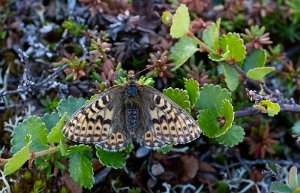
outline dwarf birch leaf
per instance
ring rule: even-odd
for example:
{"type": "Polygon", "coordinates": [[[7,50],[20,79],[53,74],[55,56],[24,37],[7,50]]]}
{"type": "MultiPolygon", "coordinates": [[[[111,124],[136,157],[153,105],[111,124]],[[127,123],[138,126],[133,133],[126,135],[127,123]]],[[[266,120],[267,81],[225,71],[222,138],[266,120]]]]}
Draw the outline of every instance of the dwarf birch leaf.
{"type": "Polygon", "coordinates": [[[246,76],[254,80],[262,80],[265,76],[271,72],[275,71],[275,67],[259,67],[257,68],[249,69],[247,72],[246,76]]]}
{"type": "Polygon", "coordinates": [[[183,37],[179,39],[179,40],[171,49],[171,58],[173,58],[174,62],[175,65],[176,63],[176,67],[171,70],[174,71],[187,61],[190,57],[194,55],[194,53],[198,50],[197,43],[191,38],[187,37],[183,37]]]}
{"type": "Polygon", "coordinates": [[[229,65],[228,64],[224,64],[222,65],[223,67],[225,79],[226,84],[230,91],[234,91],[237,87],[239,84],[239,73],[233,68],[229,65]]]}
{"type": "Polygon", "coordinates": [[[123,167],[125,165],[126,161],[126,155],[124,151],[116,152],[109,152],[97,147],[96,148],[96,154],[99,159],[100,162],[104,165],[108,167],[113,167],[111,168],[119,169],[123,167]]]}
{"type": "Polygon", "coordinates": [[[72,116],[75,111],[82,107],[85,103],[85,99],[81,98],[76,98],[72,96],[69,96],[68,99],[64,99],[60,101],[58,106],[57,109],[58,112],[60,116],[63,116],[66,111],[67,115],[66,113],[66,119],[68,119],[72,116]]]}
{"type": "Polygon", "coordinates": [[[229,130],[222,135],[215,139],[220,143],[226,146],[232,147],[243,141],[245,133],[243,128],[239,126],[235,125],[233,125],[229,130]]]}
{"type": "Polygon", "coordinates": [[[220,46],[224,53],[223,55],[223,59],[228,61],[232,61],[233,59],[236,63],[237,62],[244,60],[246,53],[246,48],[244,45],[244,43],[240,36],[236,33],[229,33],[225,35],[223,35],[221,36],[220,41],[220,46]]]}
{"type": "Polygon", "coordinates": [[[91,158],[92,160],[92,152],[91,154],[92,149],[88,146],[83,145],[79,145],[79,146],[71,146],[68,152],[69,156],[69,169],[70,175],[75,182],[76,182],[82,187],[90,189],[93,187],[94,181],[92,163],[91,158]]]}
{"type": "Polygon", "coordinates": [[[216,23],[211,23],[209,27],[203,31],[203,42],[209,47],[214,50],[217,50],[219,46],[219,37],[220,23],[220,19],[218,19],[216,23]]]}
{"type": "Polygon", "coordinates": [[[64,126],[66,113],[60,118],[60,119],[57,124],[53,127],[47,137],[47,139],[49,143],[58,143],[65,138],[61,131],[63,127],[64,126]]]}
{"type": "Polygon", "coordinates": [[[30,152],[29,147],[31,143],[30,141],[29,143],[20,150],[10,159],[8,163],[7,162],[4,168],[4,174],[5,176],[9,175],[13,173],[22,167],[29,159],[30,152]]]}
{"type": "Polygon", "coordinates": [[[184,85],[185,89],[187,92],[189,96],[189,100],[191,104],[192,108],[193,107],[199,97],[199,84],[196,80],[192,79],[185,79],[184,81],[184,85]]]}
{"type": "Polygon", "coordinates": [[[41,118],[36,116],[33,116],[29,118],[20,123],[15,129],[12,135],[12,137],[13,137],[11,141],[12,145],[11,152],[14,154],[21,150],[21,149],[27,145],[26,136],[30,135],[31,137],[30,152],[36,152],[44,150],[48,148],[47,136],[48,132],[48,131],[44,122],[42,122],[41,118]]]}
{"type": "Polygon", "coordinates": [[[190,112],[190,108],[191,104],[190,105],[189,97],[187,91],[180,89],[176,88],[174,89],[170,87],[171,88],[164,89],[163,91],[164,95],[165,95],[178,105],[184,109],[185,111],[190,112]]]}
{"type": "Polygon", "coordinates": [[[180,38],[184,36],[189,30],[190,20],[190,18],[187,6],[185,4],[181,4],[177,9],[173,17],[170,33],[173,38],[180,38]]]}
{"type": "Polygon", "coordinates": [[[251,69],[259,67],[264,67],[266,62],[267,56],[266,50],[262,49],[255,49],[250,55],[246,56],[245,60],[244,61],[243,68],[245,72],[246,72],[251,69]]]}

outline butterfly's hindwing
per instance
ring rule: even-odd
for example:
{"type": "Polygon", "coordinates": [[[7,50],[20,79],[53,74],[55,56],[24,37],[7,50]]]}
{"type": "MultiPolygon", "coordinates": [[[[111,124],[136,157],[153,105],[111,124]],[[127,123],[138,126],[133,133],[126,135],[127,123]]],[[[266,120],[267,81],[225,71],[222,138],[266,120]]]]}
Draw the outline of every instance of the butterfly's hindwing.
{"type": "Polygon", "coordinates": [[[142,143],[146,146],[153,148],[159,148],[166,144],[182,144],[187,143],[199,137],[201,133],[201,130],[195,120],[186,112],[180,107],[154,88],[148,87],[144,87],[143,92],[151,96],[150,106],[149,110],[150,116],[148,127],[143,137],[144,141],[142,143]]]}
{"type": "Polygon", "coordinates": [[[126,132],[124,135],[125,128],[120,128],[120,124],[116,123],[119,119],[114,118],[116,102],[114,101],[114,97],[119,91],[122,87],[113,87],[105,92],[101,93],[97,98],[75,112],[64,127],[63,132],[66,137],[76,142],[83,143],[92,143],[97,145],[106,150],[111,151],[118,151],[125,148],[127,144],[127,137],[126,132]]]}

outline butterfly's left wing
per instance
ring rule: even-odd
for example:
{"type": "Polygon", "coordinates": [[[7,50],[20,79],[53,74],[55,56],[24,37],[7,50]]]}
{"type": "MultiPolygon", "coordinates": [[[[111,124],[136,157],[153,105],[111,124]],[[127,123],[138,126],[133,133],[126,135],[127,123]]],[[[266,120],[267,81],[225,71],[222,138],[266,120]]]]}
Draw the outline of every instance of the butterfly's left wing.
{"type": "Polygon", "coordinates": [[[151,87],[145,86],[141,86],[144,95],[148,97],[149,101],[147,101],[149,109],[148,110],[150,115],[150,119],[146,130],[141,138],[140,142],[145,146],[155,149],[159,148],[166,144],[184,144],[192,141],[199,137],[202,131],[193,117],[172,101],[157,90],[151,87]]]}
{"type": "Polygon", "coordinates": [[[109,89],[104,92],[100,93],[98,97],[87,104],[75,112],[65,125],[62,131],[65,136],[73,141],[81,143],[90,143],[95,144],[101,148],[110,151],[119,151],[123,149],[127,146],[128,140],[130,140],[128,134],[127,136],[125,125],[122,121],[122,117],[121,112],[118,111],[121,101],[119,100],[115,100],[122,92],[123,87],[117,86],[109,89]]]}

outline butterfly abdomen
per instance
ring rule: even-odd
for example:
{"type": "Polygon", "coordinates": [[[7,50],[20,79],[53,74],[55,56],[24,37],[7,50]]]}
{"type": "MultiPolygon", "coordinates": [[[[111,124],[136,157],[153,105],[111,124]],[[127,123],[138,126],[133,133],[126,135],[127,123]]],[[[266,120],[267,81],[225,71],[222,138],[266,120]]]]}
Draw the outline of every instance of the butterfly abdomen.
{"type": "Polygon", "coordinates": [[[135,107],[127,107],[126,111],[127,115],[126,117],[127,129],[132,133],[136,130],[137,126],[138,112],[137,108],[135,107]]]}

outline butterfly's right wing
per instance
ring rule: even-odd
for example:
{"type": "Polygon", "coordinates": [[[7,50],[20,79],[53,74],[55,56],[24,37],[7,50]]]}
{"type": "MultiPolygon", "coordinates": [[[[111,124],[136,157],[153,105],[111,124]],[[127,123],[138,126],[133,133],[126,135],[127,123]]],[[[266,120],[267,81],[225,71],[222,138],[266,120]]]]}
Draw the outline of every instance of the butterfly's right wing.
{"type": "MultiPolygon", "coordinates": [[[[81,143],[90,143],[95,144],[99,147],[108,151],[119,151],[123,149],[127,146],[129,136],[127,135],[126,130],[124,123],[120,122],[121,118],[115,118],[116,114],[116,109],[118,109],[122,101],[114,101],[115,95],[122,93],[123,87],[121,86],[117,86],[109,89],[104,92],[100,93],[98,97],[87,104],[75,112],[65,125],[62,131],[65,136],[73,141],[81,143]]],[[[120,117],[121,115],[116,116],[120,117]]]]}
{"type": "Polygon", "coordinates": [[[143,93],[147,96],[149,96],[149,107],[150,119],[146,131],[145,131],[141,141],[143,145],[147,146],[153,149],[159,148],[166,144],[184,144],[192,141],[199,137],[202,131],[192,116],[172,101],[157,90],[151,87],[143,86],[143,93]]]}

